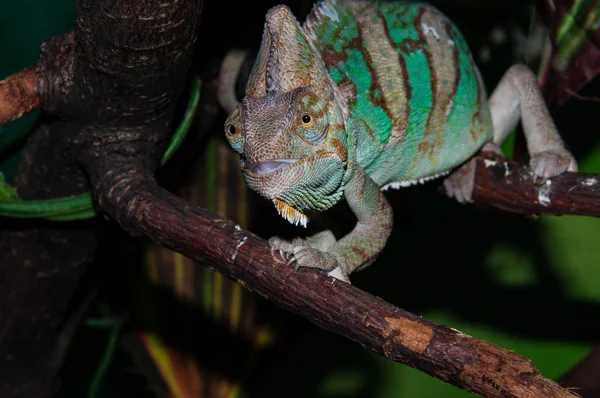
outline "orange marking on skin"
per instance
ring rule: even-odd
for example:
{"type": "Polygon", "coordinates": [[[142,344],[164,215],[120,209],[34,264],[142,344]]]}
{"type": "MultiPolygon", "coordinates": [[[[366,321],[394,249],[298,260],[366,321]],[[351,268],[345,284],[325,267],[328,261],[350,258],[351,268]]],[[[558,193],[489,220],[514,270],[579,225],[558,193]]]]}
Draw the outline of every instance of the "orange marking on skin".
{"type": "Polygon", "coordinates": [[[348,161],[347,160],[347,152],[345,147],[342,142],[338,139],[333,137],[330,141],[332,145],[336,152],[342,160],[344,162],[348,161]]]}

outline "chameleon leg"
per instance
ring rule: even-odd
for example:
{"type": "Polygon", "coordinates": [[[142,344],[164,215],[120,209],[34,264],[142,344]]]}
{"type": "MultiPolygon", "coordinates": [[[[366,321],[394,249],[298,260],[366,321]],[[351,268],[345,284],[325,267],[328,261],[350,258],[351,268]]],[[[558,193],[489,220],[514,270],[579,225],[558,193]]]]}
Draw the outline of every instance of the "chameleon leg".
{"type": "MultiPolygon", "coordinates": [[[[483,150],[501,153],[499,145],[503,143],[521,119],[530,157],[530,164],[533,174],[534,180],[545,180],[567,171],[577,171],[577,164],[574,158],[566,148],[547,109],[542,95],[538,86],[536,77],[530,69],[524,65],[515,65],[509,68],[490,97],[489,103],[493,126],[493,142],[487,143],[483,150]]],[[[447,194],[462,203],[472,201],[472,194],[475,174],[474,161],[471,160],[453,172],[443,183],[447,194]]]]}
{"type": "Polygon", "coordinates": [[[490,97],[489,102],[494,131],[493,141],[500,146],[521,119],[530,157],[530,165],[535,179],[545,180],[568,171],[578,171],[577,164],[573,156],[566,148],[548,111],[538,85],[536,77],[532,71],[524,65],[514,65],[507,71],[490,97]]]}
{"type": "MultiPolygon", "coordinates": [[[[475,159],[471,159],[452,172],[448,177],[444,179],[443,183],[446,193],[449,197],[454,198],[460,203],[471,202],[474,187],[475,173],[475,159]]],[[[488,142],[482,147],[481,151],[497,153],[499,155],[504,156],[498,144],[492,142],[488,142]]]]}
{"type": "MultiPolygon", "coordinates": [[[[295,263],[296,268],[300,267],[315,268],[329,271],[329,275],[349,283],[348,275],[354,271],[366,267],[374,261],[385,245],[391,231],[393,220],[392,209],[377,185],[362,169],[356,167],[345,188],[344,195],[350,207],[357,217],[357,224],[351,232],[338,241],[323,250],[311,246],[301,239],[296,239],[288,243],[277,237],[271,238],[269,241],[273,250],[281,250],[290,258],[290,262],[295,263]]],[[[331,243],[331,238],[323,238],[333,234],[325,230],[318,242],[322,245],[324,241],[331,243]]]]}

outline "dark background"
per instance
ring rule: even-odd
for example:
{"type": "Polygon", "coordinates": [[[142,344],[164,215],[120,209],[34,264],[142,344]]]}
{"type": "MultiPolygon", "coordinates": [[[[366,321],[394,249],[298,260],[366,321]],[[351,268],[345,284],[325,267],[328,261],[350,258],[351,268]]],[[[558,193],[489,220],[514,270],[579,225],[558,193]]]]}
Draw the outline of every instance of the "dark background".
{"type": "MultiPolygon", "coordinates": [[[[410,311],[514,351],[532,360],[545,377],[556,378],[580,360],[600,336],[600,279],[599,220],[585,217],[542,217],[534,221],[455,203],[438,194],[436,183],[393,192],[388,195],[394,206],[395,229],[385,250],[375,264],[352,278],[353,284],[410,311]]],[[[346,340],[315,327],[300,319],[281,313],[289,327],[285,346],[262,362],[250,385],[250,397],[466,397],[470,394],[402,365],[390,362],[346,340]]],[[[489,88],[493,87],[510,64],[522,61],[522,38],[527,36],[532,4],[524,1],[446,1],[433,2],[459,26],[471,47],[489,88]]],[[[1,0],[0,8],[0,79],[36,62],[41,43],[53,35],[72,30],[75,19],[75,0],[1,0]]],[[[201,65],[231,47],[258,47],[266,11],[278,1],[209,1],[205,2],[196,62],[201,65]]],[[[582,171],[600,173],[600,149],[596,124],[592,118],[599,105],[573,100],[553,112],[560,131],[578,159],[582,171]]],[[[104,350],[108,333],[82,330],[77,341],[78,354],[67,361],[61,398],[86,396],[86,389],[104,350]]],[[[152,377],[136,367],[123,347],[118,347],[102,392],[103,397],[152,396],[152,377]]],[[[36,117],[35,113],[0,128],[0,142],[31,126],[36,117]]],[[[277,220],[252,230],[266,238],[279,232],[280,228],[293,235],[298,231],[277,220]]],[[[309,9],[310,1],[286,1],[301,21],[309,9]]],[[[19,154],[0,157],[3,171],[10,176],[19,154]]],[[[211,133],[219,134],[226,115],[221,112],[211,133]]],[[[267,202],[260,210],[271,217],[276,212],[267,202]]],[[[592,96],[599,91],[593,82],[583,93],[592,96]]]]}

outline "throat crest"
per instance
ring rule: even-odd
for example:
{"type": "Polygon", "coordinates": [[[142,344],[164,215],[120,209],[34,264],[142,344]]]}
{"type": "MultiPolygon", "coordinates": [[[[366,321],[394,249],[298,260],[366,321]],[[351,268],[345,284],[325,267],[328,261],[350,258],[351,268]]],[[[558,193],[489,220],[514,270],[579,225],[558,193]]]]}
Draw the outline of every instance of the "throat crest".
{"type": "Polygon", "coordinates": [[[291,223],[297,225],[301,225],[306,227],[308,222],[308,217],[304,214],[298,210],[290,206],[285,202],[279,199],[275,198],[273,201],[278,212],[282,217],[291,223]]]}

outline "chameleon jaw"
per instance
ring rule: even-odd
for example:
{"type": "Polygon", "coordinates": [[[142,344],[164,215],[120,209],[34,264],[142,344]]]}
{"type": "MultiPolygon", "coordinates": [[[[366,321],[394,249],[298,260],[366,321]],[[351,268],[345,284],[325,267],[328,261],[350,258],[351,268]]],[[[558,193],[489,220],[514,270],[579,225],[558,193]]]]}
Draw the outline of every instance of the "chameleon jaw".
{"type": "Polygon", "coordinates": [[[275,198],[273,202],[279,214],[285,219],[291,223],[297,225],[301,225],[306,228],[308,221],[308,217],[303,213],[288,204],[282,200],[275,198]]]}

